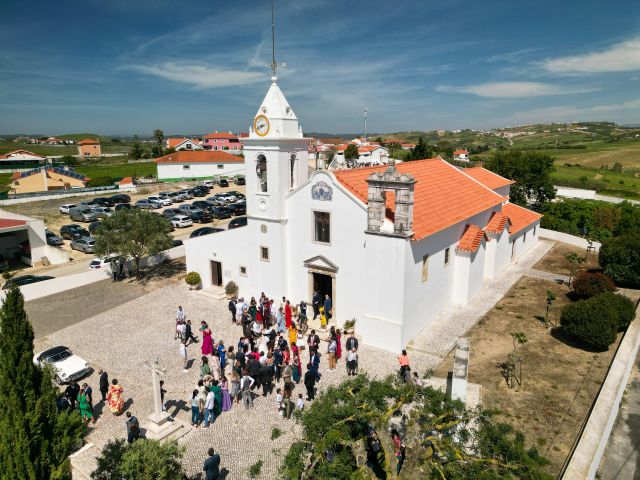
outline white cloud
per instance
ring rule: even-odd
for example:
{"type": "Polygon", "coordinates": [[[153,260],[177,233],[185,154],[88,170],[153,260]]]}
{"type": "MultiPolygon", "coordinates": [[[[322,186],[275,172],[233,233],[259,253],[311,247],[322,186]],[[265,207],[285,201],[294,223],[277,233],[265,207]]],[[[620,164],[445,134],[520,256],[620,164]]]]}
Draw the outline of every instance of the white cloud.
{"type": "Polygon", "coordinates": [[[480,84],[463,86],[440,85],[436,87],[436,91],[448,93],[466,93],[488,98],[510,98],[531,97],[552,95],[573,94],[594,91],[593,89],[583,89],[562,87],[544,83],[536,82],[489,82],[480,84]]]}
{"type": "Polygon", "coordinates": [[[572,106],[557,106],[540,108],[516,113],[510,117],[504,119],[505,122],[558,122],[588,120],[594,121],[601,120],[633,119],[627,114],[635,114],[635,111],[640,108],[640,99],[618,103],[603,105],[596,105],[584,107],[572,106]]]}
{"type": "Polygon", "coordinates": [[[266,79],[268,75],[264,72],[236,70],[229,70],[213,68],[202,65],[170,62],[166,62],[158,65],[130,65],[122,67],[120,69],[133,70],[142,73],[159,77],[175,82],[188,84],[201,89],[218,88],[232,86],[243,85],[266,79]]]}
{"type": "Polygon", "coordinates": [[[547,71],[555,73],[589,73],[622,72],[640,70],[640,36],[614,45],[604,51],[587,53],[586,54],[549,59],[543,62],[543,66],[547,71]]]}

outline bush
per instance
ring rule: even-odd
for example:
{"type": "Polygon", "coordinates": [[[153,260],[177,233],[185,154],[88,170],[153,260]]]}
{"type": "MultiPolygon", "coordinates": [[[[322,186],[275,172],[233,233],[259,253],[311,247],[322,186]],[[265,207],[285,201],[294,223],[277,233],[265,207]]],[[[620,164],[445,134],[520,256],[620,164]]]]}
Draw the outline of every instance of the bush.
{"type": "Polygon", "coordinates": [[[617,321],[617,331],[624,331],[635,317],[635,305],[630,299],[622,295],[609,292],[594,297],[594,301],[598,301],[615,314],[617,321]]]}
{"type": "Polygon", "coordinates": [[[225,289],[225,293],[228,295],[236,295],[238,291],[238,287],[236,283],[232,281],[230,281],[226,284],[225,289]]]}
{"type": "Polygon", "coordinates": [[[612,292],[616,290],[616,287],[610,277],[603,273],[597,272],[581,272],[573,282],[573,287],[575,295],[580,298],[587,299],[606,292],[612,292]]]}
{"type": "Polygon", "coordinates": [[[603,303],[597,301],[598,297],[592,297],[591,299],[580,301],[576,303],[567,305],[562,309],[560,322],[563,330],[568,334],[588,346],[600,350],[606,350],[616,339],[618,328],[618,319],[616,313],[603,303]]]}
{"type": "Polygon", "coordinates": [[[192,271],[187,274],[185,278],[186,283],[191,286],[195,286],[200,284],[201,282],[201,278],[198,272],[192,271]]]}
{"type": "Polygon", "coordinates": [[[599,261],[606,274],[610,276],[617,285],[633,288],[640,288],[640,233],[629,233],[621,236],[608,239],[603,242],[599,254],[599,261]]]}
{"type": "Polygon", "coordinates": [[[86,184],[87,187],[112,186],[114,183],[114,179],[110,176],[105,175],[101,175],[90,179],[86,184]]]}

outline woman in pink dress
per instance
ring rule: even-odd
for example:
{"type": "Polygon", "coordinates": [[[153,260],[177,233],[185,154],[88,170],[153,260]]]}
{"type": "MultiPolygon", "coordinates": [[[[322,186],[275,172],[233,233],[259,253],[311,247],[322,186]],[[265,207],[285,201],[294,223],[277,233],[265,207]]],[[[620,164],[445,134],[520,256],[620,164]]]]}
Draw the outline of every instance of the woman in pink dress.
{"type": "Polygon", "coordinates": [[[201,348],[202,355],[211,355],[213,352],[213,344],[212,333],[206,322],[202,321],[200,330],[201,330],[203,336],[203,340],[201,348]]]}
{"type": "Polygon", "coordinates": [[[232,406],[232,400],[229,391],[229,384],[227,378],[222,375],[220,384],[222,392],[222,411],[227,411],[231,410],[232,406]]]}
{"type": "Polygon", "coordinates": [[[339,329],[337,329],[335,333],[336,345],[336,352],[335,357],[338,361],[341,357],[342,352],[341,341],[341,333],[339,329]]]}

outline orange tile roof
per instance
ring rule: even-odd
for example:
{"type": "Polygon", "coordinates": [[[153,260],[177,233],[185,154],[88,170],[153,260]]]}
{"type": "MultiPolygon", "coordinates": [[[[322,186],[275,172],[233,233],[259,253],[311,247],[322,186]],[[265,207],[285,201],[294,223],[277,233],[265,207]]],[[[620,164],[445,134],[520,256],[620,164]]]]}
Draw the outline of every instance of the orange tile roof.
{"type": "Polygon", "coordinates": [[[7,154],[0,155],[0,159],[10,159],[12,154],[27,154],[44,159],[47,157],[37,154],[33,153],[33,152],[22,149],[18,149],[7,153],[7,154]]]}
{"type": "MultiPolygon", "coordinates": [[[[476,214],[501,204],[503,198],[466,175],[460,170],[439,158],[400,163],[395,165],[399,172],[412,175],[416,181],[414,189],[414,218],[413,222],[414,240],[419,240],[458,223],[465,221],[476,214]]],[[[367,203],[368,186],[366,180],[371,173],[384,171],[387,166],[375,166],[334,172],[335,178],[363,202],[367,203]]],[[[392,216],[394,206],[392,200],[393,195],[387,194],[387,208],[392,216]]]]}
{"type": "Polygon", "coordinates": [[[502,208],[502,213],[510,218],[511,225],[508,232],[513,235],[540,219],[542,215],[527,209],[511,203],[506,203],[502,208]]]}
{"type": "Polygon", "coordinates": [[[181,137],[183,138],[171,138],[167,139],[167,144],[168,148],[173,148],[180,144],[189,139],[187,138],[181,137]]]}
{"type": "Polygon", "coordinates": [[[121,181],[115,182],[118,184],[128,184],[133,183],[133,178],[129,176],[130,177],[125,177],[120,180],[121,181]]]}
{"type": "Polygon", "coordinates": [[[465,149],[461,149],[453,152],[454,155],[464,154],[468,154],[468,151],[465,149]]]}
{"type": "Polygon", "coordinates": [[[90,145],[99,144],[99,141],[95,139],[86,139],[84,140],[80,141],[79,140],[78,145],[90,145]]]}
{"type": "Polygon", "coordinates": [[[460,240],[457,247],[457,250],[472,252],[476,252],[479,248],[483,239],[487,239],[485,232],[479,227],[475,225],[468,225],[460,240]]]}
{"type": "Polygon", "coordinates": [[[208,139],[234,139],[238,138],[238,136],[232,133],[219,133],[216,132],[205,135],[203,138],[208,139]]]}
{"type": "Polygon", "coordinates": [[[498,234],[504,231],[506,225],[511,225],[511,221],[507,216],[502,213],[498,212],[494,212],[494,213],[485,227],[485,231],[498,234]]]}
{"type": "Polygon", "coordinates": [[[223,151],[199,150],[181,150],[155,159],[155,163],[244,163],[244,158],[243,157],[231,154],[223,151]]]}
{"type": "Polygon", "coordinates": [[[511,180],[505,178],[488,170],[481,167],[476,167],[472,168],[468,168],[464,169],[464,173],[470,176],[479,182],[491,189],[493,189],[513,184],[515,182],[511,180]]]}

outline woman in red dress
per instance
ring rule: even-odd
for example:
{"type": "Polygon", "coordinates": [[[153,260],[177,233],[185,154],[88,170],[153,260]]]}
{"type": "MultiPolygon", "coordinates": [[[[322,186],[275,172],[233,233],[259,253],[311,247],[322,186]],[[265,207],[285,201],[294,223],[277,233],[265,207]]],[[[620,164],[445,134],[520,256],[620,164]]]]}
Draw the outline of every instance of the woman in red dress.
{"type": "Polygon", "coordinates": [[[336,360],[340,360],[342,352],[341,341],[341,333],[339,329],[338,328],[335,332],[336,348],[336,355],[335,353],[336,360]]]}
{"type": "Polygon", "coordinates": [[[201,324],[201,330],[203,338],[201,349],[202,355],[213,355],[213,344],[212,333],[206,322],[202,321],[201,324]]]}
{"type": "Polygon", "coordinates": [[[287,299],[285,306],[285,325],[286,329],[290,329],[291,328],[292,320],[292,312],[290,304],[290,303],[287,299]]]}

